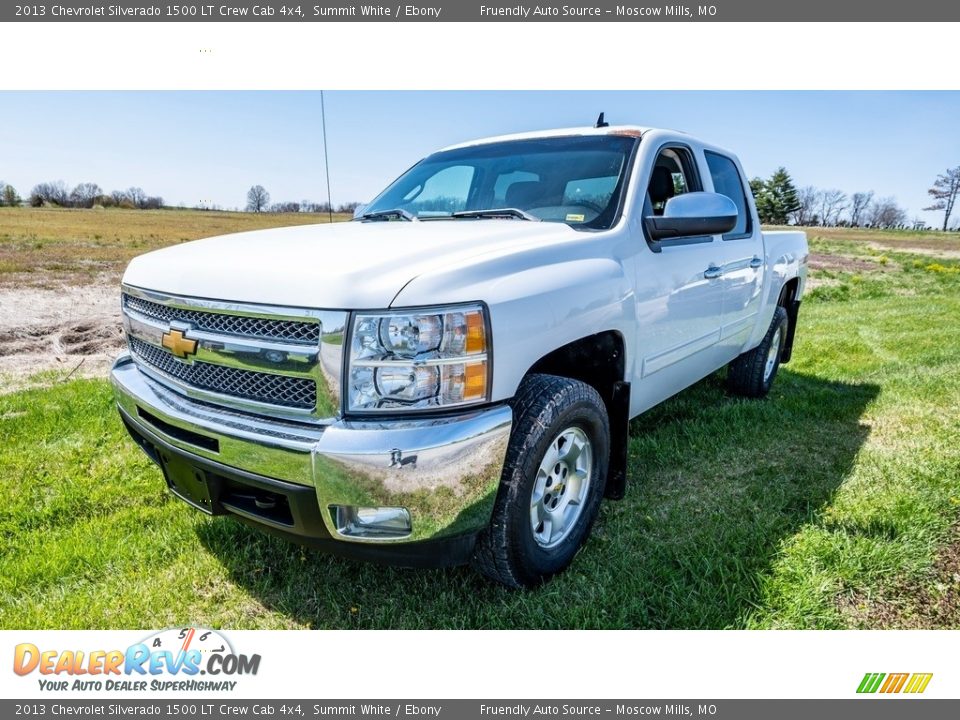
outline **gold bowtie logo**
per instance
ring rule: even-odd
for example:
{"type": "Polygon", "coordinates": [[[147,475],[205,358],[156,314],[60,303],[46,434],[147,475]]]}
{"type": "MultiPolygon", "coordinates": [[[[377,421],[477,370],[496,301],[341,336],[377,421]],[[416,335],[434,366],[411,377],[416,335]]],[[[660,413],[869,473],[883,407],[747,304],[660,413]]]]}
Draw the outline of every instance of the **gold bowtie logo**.
{"type": "Polygon", "coordinates": [[[172,329],[162,335],[162,346],[168,349],[176,356],[180,358],[186,358],[196,353],[198,344],[196,340],[186,338],[182,331],[176,329],[172,329]]]}

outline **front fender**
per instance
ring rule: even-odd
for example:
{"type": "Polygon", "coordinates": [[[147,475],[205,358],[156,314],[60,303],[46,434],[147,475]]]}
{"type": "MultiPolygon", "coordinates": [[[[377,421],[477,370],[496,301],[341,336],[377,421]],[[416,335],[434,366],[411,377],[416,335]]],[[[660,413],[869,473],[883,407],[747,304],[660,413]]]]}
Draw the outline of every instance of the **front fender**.
{"type": "Polygon", "coordinates": [[[580,256],[564,257],[562,246],[549,252],[533,251],[508,258],[496,258],[474,264],[469,268],[452,269],[416,278],[397,295],[394,306],[411,306],[481,300],[489,306],[492,331],[493,376],[492,401],[511,399],[527,370],[546,354],[573,341],[602,331],[615,330],[623,336],[627,355],[625,361],[629,378],[635,327],[633,289],[622,264],[613,257],[580,256]]]}

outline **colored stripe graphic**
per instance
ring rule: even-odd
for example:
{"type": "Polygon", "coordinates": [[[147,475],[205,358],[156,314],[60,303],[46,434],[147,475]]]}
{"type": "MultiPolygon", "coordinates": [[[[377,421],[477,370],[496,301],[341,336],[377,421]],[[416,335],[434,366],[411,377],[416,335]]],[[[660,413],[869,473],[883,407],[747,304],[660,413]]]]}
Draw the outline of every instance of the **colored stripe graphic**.
{"type": "Polygon", "coordinates": [[[909,677],[909,673],[892,673],[888,675],[886,680],[880,690],[881,693],[899,693],[909,677]]]}
{"type": "Polygon", "coordinates": [[[904,691],[906,693],[923,693],[932,678],[932,673],[915,673],[912,676],[904,691]]]}
{"type": "Polygon", "coordinates": [[[885,673],[866,673],[856,692],[859,693],[872,693],[876,692],[885,676],[885,673]]]}
{"type": "Polygon", "coordinates": [[[888,675],[881,673],[866,673],[855,691],[860,694],[870,694],[874,693],[889,694],[905,693],[914,694],[923,693],[932,678],[933,673],[892,673],[888,675]]]}

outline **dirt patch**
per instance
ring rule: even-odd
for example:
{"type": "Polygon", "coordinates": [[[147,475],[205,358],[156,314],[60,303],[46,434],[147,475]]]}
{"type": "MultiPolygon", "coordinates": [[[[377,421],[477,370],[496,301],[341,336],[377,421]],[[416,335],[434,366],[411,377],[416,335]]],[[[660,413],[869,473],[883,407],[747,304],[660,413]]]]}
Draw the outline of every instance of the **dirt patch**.
{"type": "Polygon", "coordinates": [[[852,257],[843,255],[819,253],[810,253],[808,260],[808,268],[815,270],[841,271],[852,272],[864,272],[888,269],[890,265],[883,265],[870,259],[852,257]]]}
{"type": "MultiPolygon", "coordinates": [[[[810,227],[805,229],[811,238],[861,243],[882,250],[895,249],[906,252],[912,252],[923,249],[949,258],[948,253],[960,253],[960,232],[886,230],[862,228],[838,228],[810,227]]],[[[782,229],[797,230],[796,226],[782,229]]]]}
{"type": "Polygon", "coordinates": [[[867,243],[871,248],[881,251],[892,251],[907,252],[914,254],[947,259],[960,259],[960,249],[945,248],[941,246],[913,242],[905,240],[901,241],[888,240],[883,243],[873,242],[867,243]]]}
{"type": "Polygon", "coordinates": [[[909,581],[895,582],[878,596],[855,593],[840,600],[840,610],[846,616],[852,618],[858,627],[873,629],[960,629],[960,521],[952,527],[948,541],[941,549],[932,568],[925,576],[909,581]]]}
{"type": "Polygon", "coordinates": [[[123,347],[118,285],[110,278],[78,287],[67,284],[57,288],[0,288],[0,392],[7,392],[31,385],[31,376],[44,371],[62,370],[73,377],[105,376],[112,361],[123,347]]]}
{"type": "Polygon", "coordinates": [[[71,355],[88,356],[119,348],[122,344],[122,331],[119,322],[115,323],[105,318],[49,325],[29,327],[13,327],[4,331],[4,336],[0,338],[0,357],[31,355],[41,354],[52,351],[56,357],[64,358],[71,355]]]}
{"type": "Polygon", "coordinates": [[[825,287],[838,286],[842,284],[841,280],[834,278],[824,278],[814,274],[808,276],[805,286],[805,291],[811,291],[820,287],[825,287]]]}

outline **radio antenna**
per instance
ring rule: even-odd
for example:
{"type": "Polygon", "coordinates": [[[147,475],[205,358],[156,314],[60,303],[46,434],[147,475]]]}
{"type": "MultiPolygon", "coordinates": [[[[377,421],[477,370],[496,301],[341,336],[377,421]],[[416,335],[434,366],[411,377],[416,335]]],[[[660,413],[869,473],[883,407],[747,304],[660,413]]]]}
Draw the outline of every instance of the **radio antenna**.
{"type": "Polygon", "coordinates": [[[328,203],[328,214],[329,222],[333,223],[333,211],[332,206],[328,150],[325,116],[324,91],[320,90],[322,130],[324,153],[324,158],[328,203]]]}

